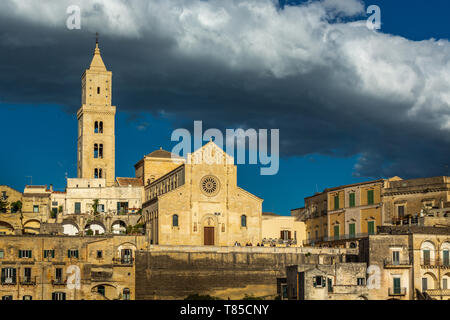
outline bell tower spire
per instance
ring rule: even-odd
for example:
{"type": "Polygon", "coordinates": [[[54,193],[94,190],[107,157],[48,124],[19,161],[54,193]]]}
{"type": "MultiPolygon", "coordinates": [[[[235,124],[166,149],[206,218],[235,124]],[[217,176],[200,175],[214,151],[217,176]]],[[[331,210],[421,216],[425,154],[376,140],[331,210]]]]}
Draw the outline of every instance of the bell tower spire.
{"type": "Polygon", "coordinates": [[[101,56],[97,32],[96,37],[96,44],[93,57],[89,67],[84,73],[82,77],[82,105],[77,114],[79,127],[78,138],[78,162],[77,166],[78,178],[94,179],[106,179],[106,186],[113,186],[115,179],[115,119],[116,107],[111,105],[112,85],[112,74],[106,67],[101,56]]]}

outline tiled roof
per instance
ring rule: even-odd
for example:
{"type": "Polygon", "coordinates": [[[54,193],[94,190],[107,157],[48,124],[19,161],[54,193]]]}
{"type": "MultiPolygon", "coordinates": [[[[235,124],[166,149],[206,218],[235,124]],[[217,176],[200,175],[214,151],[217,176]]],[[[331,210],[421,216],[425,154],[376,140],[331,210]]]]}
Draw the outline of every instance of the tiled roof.
{"type": "Polygon", "coordinates": [[[135,178],[117,177],[116,180],[119,186],[130,186],[128,185],[135,186],[143,186],[143,183],[141,179],[135,178]]]}

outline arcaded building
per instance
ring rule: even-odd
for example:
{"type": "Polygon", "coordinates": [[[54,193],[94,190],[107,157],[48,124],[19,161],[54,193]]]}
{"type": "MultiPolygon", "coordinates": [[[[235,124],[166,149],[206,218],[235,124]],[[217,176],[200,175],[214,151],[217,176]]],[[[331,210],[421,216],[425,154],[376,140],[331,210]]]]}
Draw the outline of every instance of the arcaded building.
{"type": "MultiPolygon", "coordinates": [[[[203,245],[232,246],[238,243],[243,246],[247,244],[257,245],[262,239],[262,199],[237,186],[237,168],[234,164],[233,158],[228,155],[213,142],[210,142],[188,156],[185,162],[176,157],[172,157],[171,152],[160,150],[152,155],[156,156],[151,161],[156,170],[152,173],[152,165],[145,169],[145,173],[140,172],[143,162],[139,162],[136,166],[138,177],[144,177],[145,181],[151,182],[145,185],[145,197],[143,205],[143,221],[146,225],[148,239],[151,244],[170,245],[203,245]],[[165,173],[160,170],[165,166],[169,169],[165,173]]],[[[152,154],[148,154],[147,158],[151,158],[152,154]]]]}

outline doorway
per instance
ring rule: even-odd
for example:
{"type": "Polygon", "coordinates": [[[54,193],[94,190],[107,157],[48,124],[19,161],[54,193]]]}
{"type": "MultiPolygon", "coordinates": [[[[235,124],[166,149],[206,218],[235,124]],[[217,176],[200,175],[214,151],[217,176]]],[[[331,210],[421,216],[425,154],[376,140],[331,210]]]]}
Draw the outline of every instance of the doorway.
{"type": "Polygon", "coordinates": [[[204,245],[214,245],[214,227],[204,227],[204,245]]]}

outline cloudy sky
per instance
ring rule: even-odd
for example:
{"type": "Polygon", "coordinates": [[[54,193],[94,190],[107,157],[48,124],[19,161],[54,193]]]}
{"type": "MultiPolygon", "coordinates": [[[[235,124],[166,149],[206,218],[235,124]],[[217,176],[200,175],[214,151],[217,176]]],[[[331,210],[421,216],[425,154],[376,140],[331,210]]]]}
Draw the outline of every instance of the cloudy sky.
{"type": "Polygon", "coordinates": [[[8,184],[20,190],[33,179],[33,184],[54,184],[56,188],[65,188],[64,176],[76,176],[76,111],[81,105],[80,77],[90,62],[95,42],[95,32],[99,32],[102,55],[108,69],[113,71],[113,103],[118,109],[116,133],[116,176],[133,176],[133,165],[145,154],[160,147],[171,149],[170,134],[176,127],[192,128],[194,120],[202,120],[204,128],[247,128],[280,129],[280,151],[282,158],[278,175],[261,177],[257,166],[239,166],[238,184],[264,199],[264,210],[287,214],[291,208],[303,206],[303,198],[326,187],[395,175],[407,178],[447,174],[450,154],[450,54],[448,15],[450,4],[440,0],[427,1],[350,0],[296,1],[256,0],[46,0],[2,0],[0,7],[0,110],[2,145],[0,184],[8,184]],[[381,10],[381,29],[376,31],[366,28],[368,5],[378,5],[381,10]],[[81,10],[81,30],[67,30],[67,7],[77,5],[81,10]]]}

